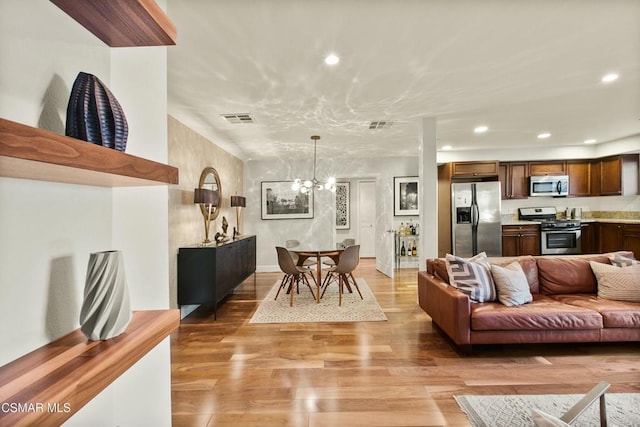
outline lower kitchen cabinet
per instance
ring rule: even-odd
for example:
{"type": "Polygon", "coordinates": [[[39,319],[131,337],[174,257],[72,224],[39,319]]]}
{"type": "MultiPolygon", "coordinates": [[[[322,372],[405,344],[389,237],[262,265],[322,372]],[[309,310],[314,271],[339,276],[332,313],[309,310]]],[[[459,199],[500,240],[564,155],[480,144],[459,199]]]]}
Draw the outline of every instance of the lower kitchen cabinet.
{"type": "Polygon", "coordinates": [[[581,225],[581,253],[585,254],[598,253],[599,251],[599,228],[600,224],[596,222],[583,222],[581,225]]]}
{"type": "Polygon", "coordinates": [[[540,255],[540,231],[538,225],[502,225],[502,256],[540,255]]]}
{"type": "Polygon", "coordinates": [[[178,305],[203,304],[213,305],[215,314],[217,317],[217,305],[243,281],[256,271],[256,236],[245,236],[237,240],[220,245],[185,247],[179,249],[178,258],[178,305]]]}
{"type": "Polygon", "coordinates": [[[633,251],[636,258],[640,257],[640,224],[606,223],[602,221],[599,225],[599,246],[600,252],[609,252],[623,250],[633,251]]]}

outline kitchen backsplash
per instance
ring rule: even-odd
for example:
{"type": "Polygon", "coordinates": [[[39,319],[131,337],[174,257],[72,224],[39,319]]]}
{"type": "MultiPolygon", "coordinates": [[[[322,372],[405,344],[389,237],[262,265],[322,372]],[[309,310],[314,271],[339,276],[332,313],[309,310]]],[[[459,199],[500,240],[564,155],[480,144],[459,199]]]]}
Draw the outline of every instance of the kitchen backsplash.
{"type": "Polygon", "coordinates": [[[518,208],[525,207],[542,207],[551,206],[556,207],[559,218],[564,218],[566,208],[580,208],[582,212],[582,219],[640,219],[640,195],[634,196],[617,196],[578,198],[561,198],[543,197],[513,200],[502,200],[501,205],[502,215],[506,218],[510,217],[514,219],[518,219],[518,208]]]}

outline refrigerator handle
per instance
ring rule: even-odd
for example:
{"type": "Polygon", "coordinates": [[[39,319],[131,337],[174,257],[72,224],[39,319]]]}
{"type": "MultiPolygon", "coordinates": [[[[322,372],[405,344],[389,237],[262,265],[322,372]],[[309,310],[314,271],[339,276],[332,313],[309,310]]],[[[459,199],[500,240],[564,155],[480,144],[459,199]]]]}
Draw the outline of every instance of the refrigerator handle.
{"type": "Polygon", "coordinates": [[[477,226],[479,223],[479,209],[476,203],[471,206],[471,222],[473,226],[477,226]]]}

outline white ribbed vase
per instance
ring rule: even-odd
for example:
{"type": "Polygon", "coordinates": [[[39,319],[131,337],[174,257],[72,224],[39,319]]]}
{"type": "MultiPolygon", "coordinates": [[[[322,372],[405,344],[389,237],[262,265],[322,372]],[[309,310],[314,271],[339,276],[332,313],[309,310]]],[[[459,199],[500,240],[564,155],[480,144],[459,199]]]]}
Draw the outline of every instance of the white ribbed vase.
{"type": "Polygon", "coordinates": [[[91,253],[88,264],[83,303],[80,316],[81,331],[89,340],[104,340],[118,336],[126,330],[132,316],[128,291],[125,277],[123,257],[121,251],[106,251],[102,252],[91,253]]]}

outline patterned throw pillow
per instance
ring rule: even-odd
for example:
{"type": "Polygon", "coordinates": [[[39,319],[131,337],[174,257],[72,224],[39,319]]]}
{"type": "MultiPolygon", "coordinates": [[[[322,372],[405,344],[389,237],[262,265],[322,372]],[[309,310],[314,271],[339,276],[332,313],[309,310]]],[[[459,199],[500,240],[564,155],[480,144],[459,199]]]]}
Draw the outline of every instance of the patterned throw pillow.
{"type": "Polygon", "coordinates": [[[640,263],[625,267],[618,267],[611,265],[590,261],[590,265],[598,283],[598,297],[614,300],[633,302],[640,302],[640,263]]]}
{"type": "Polygon", "coordinates": [[[491,265],[491,273],[493,277],[497,291],[499,301],[506,306],[515,306],[524,304],[533,301],[528,282],[520,263],[516,261],[504,267],[496,265],[491,265]]]}
{"type": "Polygon", "coordinates": [[[640,264],[640,261],[620,255],[621,254],[616,254],[614,255],[609,257],[610,263],[615,266],[618,267],[624,267],[633,265],[640,264]]]}
{"type": "Polygon", "coordinates": [[[450,281],[450,285],[458,289],[469,297],[472,302],[482,302],[495,301],[497,296],[494,282],[490,272],[490,266],[485,251],[467,260],[447,253],[445,258],[446,266],[450,281]]]}

